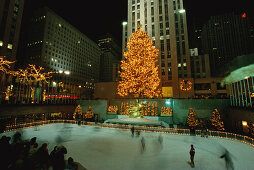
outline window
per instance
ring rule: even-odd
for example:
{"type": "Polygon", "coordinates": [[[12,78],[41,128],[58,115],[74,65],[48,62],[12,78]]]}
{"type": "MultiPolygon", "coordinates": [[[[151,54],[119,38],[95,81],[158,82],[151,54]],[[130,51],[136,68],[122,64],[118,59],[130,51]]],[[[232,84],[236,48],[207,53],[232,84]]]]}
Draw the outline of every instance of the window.
{"type": "Polygon", "coordinates": [[[8,44],[8,48],[7,46],[8,49],[12,49],[12,44],[8,44]]]}
{"type": "Polygon", "coordinates": [[[195,90],[210,90],[211,88],[211,84],[209,83],[198,83],[200,84],[195,84],[194,87],[195,90]]]}

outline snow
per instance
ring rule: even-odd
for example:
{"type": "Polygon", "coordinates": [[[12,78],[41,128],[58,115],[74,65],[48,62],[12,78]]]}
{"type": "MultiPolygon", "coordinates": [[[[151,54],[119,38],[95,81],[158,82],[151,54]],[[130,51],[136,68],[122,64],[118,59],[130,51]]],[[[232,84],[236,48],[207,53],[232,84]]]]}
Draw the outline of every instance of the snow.
{"type": "MultiPolygon", "coordinates": [[[[60,144],[66,146],[68,152],[65,157],[67,159],[71,156],[76,161],[80,163],[89,170],[162,170],[166,169],[179,170],[186,170],[190,169],[203,170],[215,170],[226,169],[224,159],[218,158],[222,155],[225,147],[231,154],[234,165],[236,170],[253,170],[254,154],[254,149],[252,146],[236,141],[227,139],[210,137],[206,138],[203,138],[199,136],[192,136],[171,134],[150,132],[141,132],[141,137],[136,137],[132,138],[130,130],[113,129],[88,126],[81,126],[74,124],[50,124],[42,126],[30,128],[22,130],[23,139],[29,139],[35,136],[37,137],[37,141],[40,145],[45,142],[49,144],[49,151],[51,151],[55,145],[60,144]],[[189,154],[190,144],[193,144],[196,150],[194,161],[195,163],[195,168],[191,168],[187,162],[190,161],[189,154]],[[144,152],[141,152],[141,142],[140,142],[142,135],[145,139],[146,147],[144,152]],[[159,144],[158,139],[159,135],[161,135],[163,139],[162,145],[159,144]]],[[[13,135],[16,131],[12,131],[0,135],[13,135]]]]}

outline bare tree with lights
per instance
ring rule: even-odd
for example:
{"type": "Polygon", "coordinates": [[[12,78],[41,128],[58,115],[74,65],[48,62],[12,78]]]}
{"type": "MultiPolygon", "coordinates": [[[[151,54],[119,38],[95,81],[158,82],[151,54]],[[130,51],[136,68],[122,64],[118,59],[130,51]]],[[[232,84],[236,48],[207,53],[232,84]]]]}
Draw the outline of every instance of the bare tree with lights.
{"type": "Polygon", "coordinates": [[[5,60],[5,56],[0,56],[0,71],[5,72],[3,73],[8,73],[11,66],[9,65],[15,63],[15,61],[11,61],[5,60]]]}

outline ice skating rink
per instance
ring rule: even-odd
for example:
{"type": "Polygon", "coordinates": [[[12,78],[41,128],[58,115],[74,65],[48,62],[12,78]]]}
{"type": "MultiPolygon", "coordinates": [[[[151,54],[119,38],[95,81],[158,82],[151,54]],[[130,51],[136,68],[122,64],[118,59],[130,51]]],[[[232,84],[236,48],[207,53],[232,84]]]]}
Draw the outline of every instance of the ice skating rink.
{"type": "MultiPolygon", "coordinates": [[[[198,136],[176,135],[164,133],[146,132],[141,132],[140,137],[131,138],[131,130],[124,130],[86,126],[81,126],[73,124],[50,124],[43,126],[28,128],[21,131],[23,139],[29,139],[36,136],[39,146],[43,143],[49,143],[49,153],[55,145],[60,144],[66,146],[68,152],[65,156],[65,159],[71,156],[76,161],[80,163],[89,170],[185,170],[189,169],[206,170],[222,170],[226,168],[224,159],[220,158],[226,148],[230,152],[234,165],[235,170],[254,170],[254,147],[240,142],[227,139],[210,137],[206,138],[202,138],[198,136]],[[194,161],[195,163],[195,168],[191,168],[187,162],[190,161],[189,155],[190,145],[193,144],[196,150],[194,161]],[[141,137],[145,137],[145,148],[144,152],[141,151],[141,137]],[[163,139],[162,145],[157,141],[160,134],[163,139]]],[[[13,135],[16,131],[11,131],[1,135],[13,135]]]]}

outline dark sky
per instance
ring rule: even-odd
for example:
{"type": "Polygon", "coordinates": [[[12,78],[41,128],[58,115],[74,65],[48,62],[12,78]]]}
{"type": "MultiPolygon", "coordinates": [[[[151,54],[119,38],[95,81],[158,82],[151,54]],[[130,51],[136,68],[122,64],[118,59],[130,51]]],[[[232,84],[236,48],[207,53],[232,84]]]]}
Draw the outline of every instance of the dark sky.
{"type": "MultiPolygon", "coordinates": [[[[30,12],[35,9],[42,6],[47,6],[54,11],[68,22],[77,28],[91,39],[96,40],[101,36],[107,33],[110,33],[121,43],[122,27],[121,23],[127,19],[127,0],[74,0],[70,1],[60,0],[25,0],[25,8],[24,15],[26,19],[31,15],[30,12]]],[[[188,22],[191,22],[190,18],[195,17],[207,20],[209,16],[232,11],[239,12],[247,12],[247,16],[250,12],[253,16],[253,11],[251,11],[251,0],[188,0],[184,0],[184,4],[187,14],[188,22]]]]}

